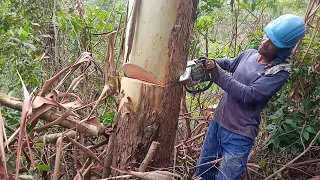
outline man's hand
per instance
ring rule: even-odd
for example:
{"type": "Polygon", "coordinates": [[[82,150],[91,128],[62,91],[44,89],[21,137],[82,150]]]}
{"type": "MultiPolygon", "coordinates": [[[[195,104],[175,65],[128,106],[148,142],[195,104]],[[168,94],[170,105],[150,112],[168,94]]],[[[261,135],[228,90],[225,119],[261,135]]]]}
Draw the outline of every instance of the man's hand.
{"type": "Polygon", "coordinates": [[[214,69],[216,66],[216,64],[214,60],[212,59],[210,59],[206,57],[199,57],[197,61],[196,59],[196,63],[203,63],[204,59],[205,60],[205,64],[208,70],[209,69],[214,69]]]}
{"type": "Polygon", "coordinates": [[[218,72],[218,67],[216,66],[218,66],[214,60],[206,60],[205,64],[206,64],[207,69],[209,70],[213,77],[218,77],[219,71],[218,72]]]}
{"type": "Polygon", "coordinates": [[[214,60],[206,60],[205,64],[206,64],[207,69],[215,69],[216,68],[216,64],[214,60]]]}

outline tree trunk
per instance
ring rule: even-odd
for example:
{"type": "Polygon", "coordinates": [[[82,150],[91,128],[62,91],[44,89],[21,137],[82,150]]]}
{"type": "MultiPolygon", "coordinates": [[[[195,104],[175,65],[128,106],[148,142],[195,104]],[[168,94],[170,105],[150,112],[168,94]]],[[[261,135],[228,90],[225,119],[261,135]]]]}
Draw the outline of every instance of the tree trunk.
{"type": "Polygon", "coordinates": [[[178,122],[179,111],[182,92],[182,84],[178,82],[179,76],[184,72],[188,58],[189,48],[189,39],[195,18],[195,14],[198,0],[129,0],[128,17],[127,30],[126,28],[124,75],[121,82],[121,99],[118,110],[116,130],[116,136],[114,144],[113,165],[121,168],[136,167],[143,161],[153,140],[160,143],[156,152],[150,165],[154,167],[168,167],[173,165],[173,157],[174,143],[178,122]]]}

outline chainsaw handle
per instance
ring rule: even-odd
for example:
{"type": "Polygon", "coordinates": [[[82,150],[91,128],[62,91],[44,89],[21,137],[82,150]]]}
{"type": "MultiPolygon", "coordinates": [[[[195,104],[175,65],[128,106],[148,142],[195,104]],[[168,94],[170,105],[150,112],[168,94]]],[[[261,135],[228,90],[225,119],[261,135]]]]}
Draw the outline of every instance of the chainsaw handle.
{"type": "Polygon", "coordinates": [[[204,88],[202,89],[193,90],[187,89],[189,88],[185,85],[184,85],[187,92],[191,94],[195,94],[203,92],[207,90],[212,86],[213,82],[214,81],[210,80],[208,85],[204,88]]]}

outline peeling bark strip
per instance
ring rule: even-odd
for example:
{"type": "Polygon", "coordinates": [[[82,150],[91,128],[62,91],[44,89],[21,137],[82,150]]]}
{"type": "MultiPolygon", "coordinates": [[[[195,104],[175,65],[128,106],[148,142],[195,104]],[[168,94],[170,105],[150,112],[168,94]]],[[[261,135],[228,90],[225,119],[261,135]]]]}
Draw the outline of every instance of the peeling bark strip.
{"type": "MultiPolygon", "coordinates": [[[[148,1],[142,1],[136,23],[136,33],[132,43],[126,38],[126,44],[132,44],[132,49],[127,63],[131,64],[145,70],[142,73],[148,73],[164,86],[161,86],[155,81],[148,82],[141,78],[141,73],[130,73],[131,69],[128,65],[125,74],[132,74],[132,76],[122,78],[121,87],[121,99],[117,116],[116,135],[114,145],[113,166],[121,168],[139,167],[145,157],[152,142],[155,141],[159,142],[157,152],[154,156],[150,165],[154,167],[168,167],[173,165],[173,155],[174,143],[178,122],[180,103],[182,92],[182,84],[178,83],[179,76],[183,73],[188,59],[190,35],[195,18],[195,14],[198,0],[184,0],[170,1],[162,0],[154,1],[150,0],[148,1]],[[158,7],[157,11],[143,7],[150,7],[152,2],[153,7],[158,7]],[[159,28],[165,32],[159,32],[151,28],[159,28]],[[172,24],[169,26],[163,27],[163,24],[172,24]],[[148,22],[153,25],[147,28],[148,22]],[[159,11],[163,7],[170,8],[159,11]],[[169,34],[165,28],[170,28],[169,34]],[[164,19],[160,16],[168,16],[164,19]],[[151,13],[149,18],[147,13],[151,13]],[[171,6],[167,5],[172,2],[171,6]],[[160,52],[157,47],[161,48],[160,52]],[[152,47],[148,47],[149,43],[152,47]]],[[[134,0],[130,0],[128,4],[133,3],[134,0]]]]}

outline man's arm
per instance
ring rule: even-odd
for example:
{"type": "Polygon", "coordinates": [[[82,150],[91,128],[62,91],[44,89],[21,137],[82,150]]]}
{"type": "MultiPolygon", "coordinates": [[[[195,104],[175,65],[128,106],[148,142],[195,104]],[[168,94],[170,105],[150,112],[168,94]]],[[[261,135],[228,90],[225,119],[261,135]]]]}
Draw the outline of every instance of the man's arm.
{"type": "Polygon", "coordinates": [[[282,71],[274,75],[270,76],[263,76],[258,79],[250,85],[246,85],[239,82],[227,73],[222,70],[219,66],[217,66],[218,70],[218,77],[214,80],[216,84],[222,88],[226,92],[241,102],[249,104],[255,103],[259,101],[271,98],[276,92],[280,90],[287,81],[289,77],[289,73],[285,71],[282,71]]]}
{"type": "Polygon", "coordinates": [[[239,56],[232,58],[214,58],[214,60],[222,69],[232,73],[234,73],[235,70],[238,65],[243,57],[247,52],[249,50],[242,52],[239,56]]]}

